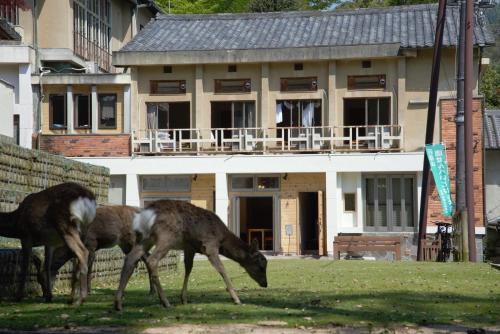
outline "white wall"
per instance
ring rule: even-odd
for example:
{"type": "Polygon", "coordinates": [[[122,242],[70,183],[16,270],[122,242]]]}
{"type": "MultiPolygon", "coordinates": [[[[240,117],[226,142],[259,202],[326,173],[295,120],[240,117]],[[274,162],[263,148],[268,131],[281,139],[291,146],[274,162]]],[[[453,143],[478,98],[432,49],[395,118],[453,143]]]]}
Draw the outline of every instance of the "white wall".
{"type": "Polygon", "coordinates": [[[0,80],[0,102],[1,100],[0,109],[0,134],[10,137],[13,137],[13,122],[14,100],[14,87],[4,81],[0,80]]]}

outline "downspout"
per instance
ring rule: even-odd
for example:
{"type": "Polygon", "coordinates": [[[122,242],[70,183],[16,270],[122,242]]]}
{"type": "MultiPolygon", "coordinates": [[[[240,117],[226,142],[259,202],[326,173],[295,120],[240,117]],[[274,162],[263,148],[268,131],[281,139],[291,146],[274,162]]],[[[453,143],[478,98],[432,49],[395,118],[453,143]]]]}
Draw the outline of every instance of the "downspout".
{"type": "MultiPolygon", "coordinates": [[[[39,53],[38,36],[38,23],[37,19],[38,15],[38,7],[37,0],[34,0],[33,3],[32,17],[33,21],[33,47],[35,51],[35,56],[34,73],[38,75],[40,67],[39,65],[40,57],[39,53]]],[[[37,149],[40,150],[40,138],[42,126],[41,104],[43,97],[42,83],[41,82],[42,77],[40,74],[39,85],[39,94],[37,103],[36,107],[37,121],[37,125],[38,129],[36,129],[38,134],[37,139],[37,149]]]]}

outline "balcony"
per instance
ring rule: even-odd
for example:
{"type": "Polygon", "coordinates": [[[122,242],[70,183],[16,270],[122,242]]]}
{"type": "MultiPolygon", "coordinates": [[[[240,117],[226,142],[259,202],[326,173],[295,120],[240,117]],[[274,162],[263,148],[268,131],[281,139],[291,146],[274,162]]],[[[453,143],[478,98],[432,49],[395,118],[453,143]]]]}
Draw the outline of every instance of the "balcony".
{"type": "Polygon", "coordinates": [[[403,146],[403,128],[399,125],[377,125],[375,126],[336,126],[302,127],[252,128],[221,128],[199,129],[179,129],[135,130],[131,137],[132,143],[132,153],[136,155],[218,154],[232,154],[236,153],[253,154],[260,154],[307,153],[362,152],[401,151],[403,146]]]}

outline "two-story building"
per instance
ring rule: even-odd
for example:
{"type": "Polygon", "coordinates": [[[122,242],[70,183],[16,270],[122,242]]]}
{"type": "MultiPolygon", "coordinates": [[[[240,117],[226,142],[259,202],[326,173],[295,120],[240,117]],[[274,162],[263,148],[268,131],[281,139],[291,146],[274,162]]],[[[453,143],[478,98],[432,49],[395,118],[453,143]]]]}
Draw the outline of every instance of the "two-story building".
{"type": "MultiPolygon", "coordinates": [[[[43,76],[41,148],[109,168],[112,175],[111,199],[117,203],[142,206],[155,199],[170,198],[185,200],[216,212],[232,231],[244,240],[259,239],[261,249],[274,254],[331,254],[334,237],[341,233],[372,234],[402,234],[405,238],[405,258],[415,255],[424,137],[437,5],[417,5],[400,7],[339,11],[198,15],[159,15],[117,52],[113,53],[112,69],[127,74],[112,74],[108,81],[96,85],[92,75],[43,76]],[[126,84],[120,81],[123,76],[130,76],[126,84]]],[[[449,119],[454,111],[458,9],[449,7],[445,31],[435,141],[447,141],[454,125],[449,119]]],[[[479,19],[475,31],[475,67],[479,64],[481,49],[494,41],[479,19]]],[[[484,234],[482,194],[478,201],[477,229],[478,239],[484,234]]],[[[430,223],[438,219],[440,209],[434,193],[431,197],[430,223]]],[[[476,117],[481,128],[481,103],[476,103],[476,117]]]]}

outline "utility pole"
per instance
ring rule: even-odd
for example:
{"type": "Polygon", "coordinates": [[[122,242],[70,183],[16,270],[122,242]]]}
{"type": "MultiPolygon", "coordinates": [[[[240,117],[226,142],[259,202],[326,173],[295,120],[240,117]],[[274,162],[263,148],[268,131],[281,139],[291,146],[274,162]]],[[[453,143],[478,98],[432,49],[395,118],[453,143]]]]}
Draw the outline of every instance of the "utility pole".
{"type": "Polygon", "coordinates": [[[473,39],[474,17],[474,0],[466,0],[465,51],[465,57],[464,72],[465,76],[464,83],[464,120],[465,160],[466,194],[467,217],[468,223],[468,235],[469,261],[476,262],[475,228],[473,174],[473,157],[474,153],[473,136],[472,111],[473,99],[473,39]]]}
{"type": "Polygon", "coordinates": [[[457,83],[457,112],[455,120],[456,126],[456,209],[454,217],[456,227],[458,227],[461,243],[460,247],[461,253],[461,261],[467,261],[469,256],[467,236],[468,236],[468,225],[465,190],[465,153],[464,130],[464,82],[465,60],[465,24],[466,26],[465,0],[458,0],[460,14],[458,50],[457,83]]]}
{"type": "MultiPolygon", "coordinates": [[[[432,144],[435,122],[436,109],[439,78],[442,44],[446,13],[446,0],[439,0],[438,13],[437,17],[432,66],[427,119],[425,140],[425,144],[432,144]]],[[[420,210],[419,221],[419,230],[417,258],[418,262],[423,260],[423,242],[426,238],[426,237],[428,202],[428,195],[430,167],[427,156],[424,149],[424,159],[420,210]]]]}

